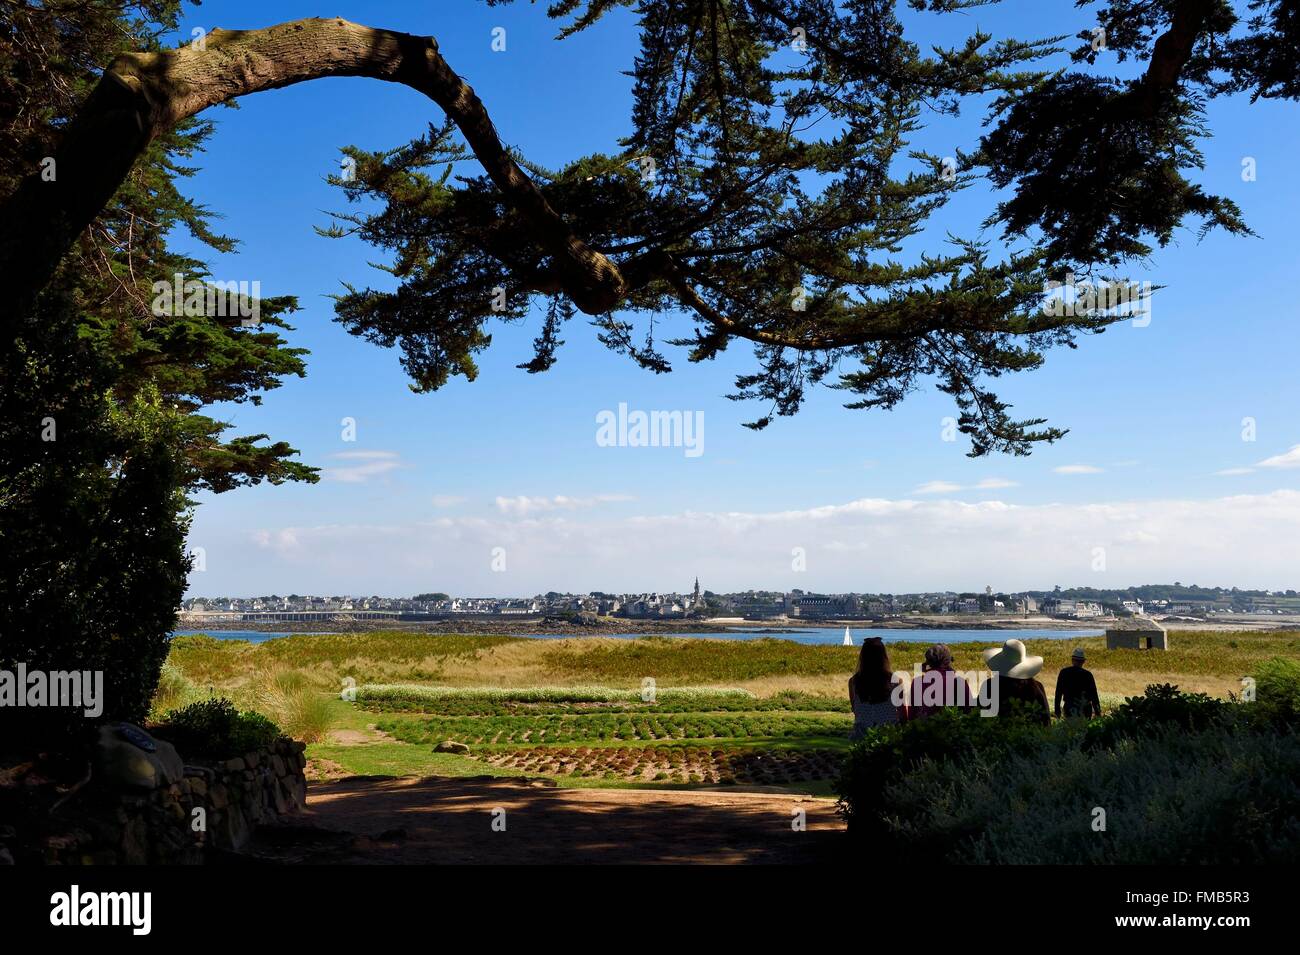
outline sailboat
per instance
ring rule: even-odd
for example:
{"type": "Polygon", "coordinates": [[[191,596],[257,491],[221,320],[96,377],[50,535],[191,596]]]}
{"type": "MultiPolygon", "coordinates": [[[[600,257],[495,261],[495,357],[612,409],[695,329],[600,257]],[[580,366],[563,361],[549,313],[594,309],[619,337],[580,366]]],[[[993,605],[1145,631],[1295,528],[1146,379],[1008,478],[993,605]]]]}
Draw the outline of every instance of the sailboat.
{"type": "Polygon", "coordinates": [[[853,641],[851,636],[849,627],[846,626],[842,646],[854,646],[853,641]]]}

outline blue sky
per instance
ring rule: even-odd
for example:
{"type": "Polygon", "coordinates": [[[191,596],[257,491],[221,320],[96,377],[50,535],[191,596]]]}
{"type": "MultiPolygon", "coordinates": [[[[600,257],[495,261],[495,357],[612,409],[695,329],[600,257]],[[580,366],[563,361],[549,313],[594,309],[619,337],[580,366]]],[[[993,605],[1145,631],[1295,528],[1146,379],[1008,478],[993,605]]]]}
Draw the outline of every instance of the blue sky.
{"type": "MultiPolygon", "coordinates": [[[[1044,368],[999,383],[1017,413],[1046,417],[1070,435],[1026,458],[967,459],[965,443],[942,441],[942,418],[956,413],[947,397],[928,388],[888,414],[847,411],[835,391],[814,392],[803,412],[756,434],[740,426],[766,409],[725,400],[734,373],[751,368],[747,348],[735,347],[721,360],[652,376],[601,346],[580,316],[568,325],[556,368],[540,376],[521,372],[540,319],[496,328],[475,382],[456,381],[429,396],[410,393],[396,354],[355,339],[334,323],[331,296],[344,282],[381,286],[387,277],[366,265],[381,253],[355,240],[326,240],[312,231],[345,203],[325,181],[347,143],[375,149],[399,145],[442,118],[435,105],[409,89],[360,79],[331,79],[257,95],[211,113],[219,124],[191,190],[242,243],[232,255],[206,255],[216,278],[259,280],[264,293],[300,296],[292,343],[309,349],[308,375],[268,394],[262,407],[218,408],[240,434],[264,432],[300,447],[303,460],[328,469],[322,483],[201,495],[190,544],[203,549],[206,569],[191,576],[190,594],[452,592],[503,596],[552,589],[685,589],[698,573],[704,586],[874,590],[1134,584],[1158,581],[1284,588],[1298,586],[1300,508],[1300,436],[1294,291],[1300,201],[1294,182],[1300,134],[1295,105],[1218,101],[1210,105],[1203,184],[1239,202],[1258,239],[1185,231],[1134,277],[1162,284],[1149,327],[1124,324],[1049,356],[1044,368]],[[680,448],[602,448],[595,440],[597,414],[624,402],[632,409],[702,412],[705,453],[688,458],[680,448]],[[356,441],[342,441],[342,419],[356,419],[356,441]],[[1242,181],[1244,157],[1256,160],[1257,180],[1242,181]],[[1255,441],[1241,440],[1245,417],[1256,421],[1255,441]]],[[[216,2],[191,10],[182,28],[247,28],[322,14],[437,37],[444,56],[480,94],[504,139],[538,163],[555,166],[590,151],[612,151],[628,127],[634,23],[624,12],[563,43],[540,5],[489,8],[479,0],[424,2],[216,2]],[[506,28],[506,52],[490,48],[497,26],[506,28]]],[[[912,17],[921,40],[952,44],[977,27],[1025,36],[1072,32],[1090,26],[1072,3],[1011,1],[961,18],[912,17]]],[[[978,183],[952,203],[920,246],[934,247],[947,228],[973,236],[995,197],[978,183]]],[[[937,122],[913,142],[940,155],[974,143],[982,113],[937,122]]]]}

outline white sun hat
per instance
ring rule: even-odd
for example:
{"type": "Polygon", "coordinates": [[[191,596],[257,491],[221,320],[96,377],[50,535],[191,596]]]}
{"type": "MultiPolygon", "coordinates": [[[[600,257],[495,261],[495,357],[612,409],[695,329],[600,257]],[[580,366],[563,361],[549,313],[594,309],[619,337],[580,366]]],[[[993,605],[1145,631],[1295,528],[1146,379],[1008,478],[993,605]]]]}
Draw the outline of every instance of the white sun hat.
{"type": "Polygon", "coordinates": [[[985,664],[991,671],[1007,677],[1019,679],[1030,679],[1042,669],[1044,662],[1042,656],[1028,656],[1025,645],[1021,640],[1012,638],[1006,641],[1001,649],[993,648],[984,651],[985,664]]]}

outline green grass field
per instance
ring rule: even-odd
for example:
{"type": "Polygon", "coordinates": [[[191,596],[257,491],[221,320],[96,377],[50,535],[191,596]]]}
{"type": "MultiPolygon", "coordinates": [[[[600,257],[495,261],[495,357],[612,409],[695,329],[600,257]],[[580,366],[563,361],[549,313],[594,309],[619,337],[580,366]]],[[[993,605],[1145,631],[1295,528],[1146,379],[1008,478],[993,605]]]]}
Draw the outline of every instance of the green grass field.
{"type": "MultiPolygon", "coordinates": [[[[372,633],[351,635],[300,635],[259,644],[192,636],[175,639],[154,713],[217,694],[273,717],[287,732],[310,743],[308,754],[318,778],[345,775],[544,775],[574,786],[770,786],[825,793],[847,745],[851,718],[844,688],[857,657],[854,648],[804,645],[781,639],[738,641],[664,637],[537,640],[516,637],[372,633]],[[468,745],[469,755],[432,752],[445,739],[468,745]],[[338,693],[356,685],[355,702],[343,702],[338,693]],[[644,697],[645,678],[654,680],[653,702],[644,697]]],[[[1073,646],[1084,645],[1107,707],[1157,681],[1226,697],[1262,659],[1300,656],[1300,632],[1219,633],[1175,631],[1168,652],[1106,651],[1103,638],[1029,641],[1030,652],[1046,658],[1042,678],[1050,691],[1073,646]]],[[[893,667],[910,671],[928,644],[900,643],[889,646],[893,667]]],[[[957,669],[980,670],[985,643],[952,645],[957,669]]],[[[989,647],[1003,638],[990,633],[989,647]]]]}

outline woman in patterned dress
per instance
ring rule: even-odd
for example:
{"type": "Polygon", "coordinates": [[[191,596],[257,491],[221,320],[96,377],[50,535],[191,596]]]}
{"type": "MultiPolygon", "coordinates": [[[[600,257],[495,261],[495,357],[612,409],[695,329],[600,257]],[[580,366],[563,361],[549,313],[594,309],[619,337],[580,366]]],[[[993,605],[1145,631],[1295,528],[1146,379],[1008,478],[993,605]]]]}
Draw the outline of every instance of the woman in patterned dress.
{"type": "Polygon", "coordinates": [[[854,716],[854,722],[851,739],[860,739],[870,727],[908,720],[905,688],[892,670],[888,654],[882,639],[877,637],[865,639],[860,650],[857,670],[849,682],[849,695],[854,716]]]}

